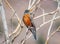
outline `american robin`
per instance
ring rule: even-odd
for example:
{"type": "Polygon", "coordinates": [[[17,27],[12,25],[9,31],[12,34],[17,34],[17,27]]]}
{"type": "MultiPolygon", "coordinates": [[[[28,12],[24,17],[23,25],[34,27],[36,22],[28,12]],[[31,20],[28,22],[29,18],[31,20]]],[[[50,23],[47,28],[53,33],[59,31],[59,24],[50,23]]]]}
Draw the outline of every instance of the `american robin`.
{"type": "Polygon", "coordinates": [[[29,14],[30,11],[29,10],[25,10],[23,17],[23,21],[26,26],[28,29],[29,30],[31,31],[33,35],[35,40],[36,40],[36,28],[34,24],[33,20],[30,13],[29,14]]]}

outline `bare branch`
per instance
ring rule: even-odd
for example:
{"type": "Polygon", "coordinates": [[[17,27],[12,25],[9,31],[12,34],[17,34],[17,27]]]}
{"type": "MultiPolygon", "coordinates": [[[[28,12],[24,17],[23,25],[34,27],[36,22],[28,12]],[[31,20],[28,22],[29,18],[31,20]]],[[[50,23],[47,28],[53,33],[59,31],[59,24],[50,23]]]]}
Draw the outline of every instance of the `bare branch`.
{"type": "Polygon", "coordinates": [[[49,38],[50,40],[52,36],[56,34],[55,33],[59,31],[60,29],[60,25],[54,32],[53,31],[47,40],[46,40],[45,44],[48,44],[49,38]]]}
{"type": "Polygon", "coordinates": [[[5,12],[2,1],[1,3],[1,7],[0,5],[1,8],[2,20],[4,28],[5,37],[6,43],[4,44],[11,44],[10,41],[9,35],[8,32],[7,24],[5,16],[5,12]]]}
{"type": "Polygon", "coordinates": [[[59,9],[58,7],[55,11],[47,13],[45,13],[42,15],[40,15],[34,18],[35,19],[37,19],[43,16],[50,15],[52,15],[60,10],[59,9]]]}
{"type": "Polygon", "coordinates": [[[53,19],[55,19],[56,13],[53,15],[53,18],[51,22],[50,26],[48,30],[47,36],[47,40],[48,40],[50,33],[53,23],[53,19]]]}
{"type": "Polygon", "coordinates": [[[38,3],[39,5],[40,0],[39,0],[30,8],[30,12],[34,12],[37,8],[38,3]]]}
{"type": "Polygon", "coordinates": [[[31,0],[29,1],[28,10],[31,8],[31,0]]]}
{"type": "Polygon", "coordinates": [[[21,27],[21,23],[22,19],[21,21],[16,12],[8,2],[7,0],[5,0],[5,1],[8,6],[13,12],[14,14],[17,18],[19,23],[18,24],[17,28],[10,34],[9,35],[14,41],[14,37],[15,39],[21,32],[22,31],[20,25],[21,27]],[[20,29],[19,30],[19,28],[20,28],[20,29]]]}

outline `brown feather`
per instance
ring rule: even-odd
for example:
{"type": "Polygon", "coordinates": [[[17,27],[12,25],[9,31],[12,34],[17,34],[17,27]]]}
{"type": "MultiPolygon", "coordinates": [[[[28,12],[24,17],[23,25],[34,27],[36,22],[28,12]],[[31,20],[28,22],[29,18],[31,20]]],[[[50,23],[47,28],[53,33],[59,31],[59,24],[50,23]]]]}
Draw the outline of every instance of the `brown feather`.
{"type": "Polygon", "coordinates": [[[25,14],[23,17],[23,20],[26,26],[33,26],[31,24],[30,15],[29,14],[25,14]]]}

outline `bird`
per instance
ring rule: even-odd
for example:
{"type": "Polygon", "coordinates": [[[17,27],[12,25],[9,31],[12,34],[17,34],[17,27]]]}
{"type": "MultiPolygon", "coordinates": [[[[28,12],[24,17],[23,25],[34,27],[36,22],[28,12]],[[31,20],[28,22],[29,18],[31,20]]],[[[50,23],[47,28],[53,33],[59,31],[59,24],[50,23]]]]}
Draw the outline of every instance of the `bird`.
{"type": "Polygon", "coordinates": [[[30,10],[25,10],[23,17],[23,21],[26,26],[28,29],[33,35],[35,40],[37,39],[36,36],[36,27],[31,16],[32,14],[31,15],[30,10]]]}

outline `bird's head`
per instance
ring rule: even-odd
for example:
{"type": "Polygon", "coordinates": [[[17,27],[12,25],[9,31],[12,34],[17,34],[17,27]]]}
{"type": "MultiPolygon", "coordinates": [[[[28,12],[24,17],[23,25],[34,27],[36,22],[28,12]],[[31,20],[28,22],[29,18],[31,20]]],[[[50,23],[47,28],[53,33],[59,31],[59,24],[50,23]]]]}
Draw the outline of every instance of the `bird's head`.
{"type": "Polygon", "coordinates": [[[27,13],[31,12],[29,10],[25,10],[24,14],[27,13]]]}

